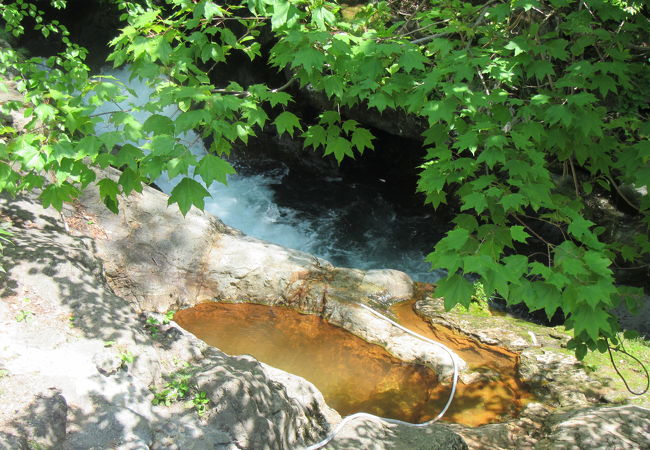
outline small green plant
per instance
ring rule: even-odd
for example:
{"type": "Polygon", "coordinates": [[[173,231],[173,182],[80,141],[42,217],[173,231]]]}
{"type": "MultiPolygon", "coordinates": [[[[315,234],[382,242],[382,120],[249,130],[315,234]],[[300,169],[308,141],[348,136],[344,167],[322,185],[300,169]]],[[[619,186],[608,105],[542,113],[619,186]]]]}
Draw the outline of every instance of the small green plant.
{"type": "Polygon", "coordinates": [[[0,379],[4,378],[9,376],[9,371],[5,369],[0,369],[0,379]]]}
{"type": "Polygon", "coordinates": [[[174,310],[170,310],[166,312],[162,320],[162,324],[168,324],[173,320],[175,313],[175,311],[174,310]]]}
{"type": "Polygon", "coordinates": [[[27,322],[34,314],[33,312],[26,310],[22,310],[17,314],[16,314],[15,318],[17,322],[27,322]]]}
{"type": "Polygon", "coordinates": [[[123,364],[128,364],[133,363],[135,359],[135,355],[133,355],[130,351],[126,350],[119,353],[119,356],[123,364]]]}
{"type": "Polygon", "coordinates": [[[72,328],[76,326],[75,321],[76,319],[74,315],[70,315],[68,318],[68,324],[70,328],[72,328]]]}
{"type": "Polygon", "coordinates": [[[191,368],[187,367],[172,374],[162,390],[158,391],[153,390],[154,398],[151,402],[155,405],[162,405],[169,406],[174,403],[182,400],[189,399],[185,404],[188,406],[193,406],[199,416],[205,415],[210,401],[205,391],[198,391],[196,386],[191,384],[191,378],[193,373],[191,368]]]}
{"type": "Polygon", "coordinates": [[[146,327],[151,336],[155,339],[158,337],[160,331],[159,326],[160,322],[154,317],[148,317],[146,321],[146,327]]]}
{"type": "Polygon", "coordinates": [[[168,406],[175,402],[186,398],[190,390],[189,380],[191,375],[187,373],[182,373],[173,374],[172,378],[160,392],[154,392],[154,397],[153,404],[156,405],[162,404],[168,406]]]}
{"type": "Polygon", "coordinates": [[[117,342],[110,340],[108,341],[104,341],[103,345],[108,348],[113,346],[117,342]]]}
{"type": "Polygon", "coordinates": [[[45,446],[38,442],[33,440],[29,440],[31,441],[28,441],[28,449],[31,450],[45,450],[46,448],[45,446]]]}
{"type": "Polygon", "coordinates": [[[206,392],[200,391],[195,394],[191,402],[190,402],[194,407],[196,411],[199,416],[203,416],[207,411],[208,406],[210,401],[208,397],[206,392]]]}
{"type": "Polygon", "coordinates": [[[160,325],[166,325],[170,323],[173,319],[175,311],[171,310],[166,312],[160,320],[155,317],[148,317],[146,321],[146,327],[151,336],[155,339],[159,336],[160,332],[160,325]]]}

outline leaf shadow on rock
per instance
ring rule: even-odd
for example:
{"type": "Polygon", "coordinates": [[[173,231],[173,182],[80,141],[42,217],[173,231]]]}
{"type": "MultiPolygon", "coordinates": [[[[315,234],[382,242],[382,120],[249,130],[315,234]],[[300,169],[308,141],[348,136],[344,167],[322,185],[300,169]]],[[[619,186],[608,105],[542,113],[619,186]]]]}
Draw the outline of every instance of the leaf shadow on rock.
{"type": "Polygon", "coordinates": [[[359,418],[346,425],[335,438],[325,448],[329,450],[357,449],[374,450],[400,449],[421,450],[466,450],[468,447],[463,438],[444,425],[438,424],[433,424],[426,427],[419,428],[382,422],[376,419],[359,418]]]}
{"type": "Polygon", "coordinates": [[[43,311],[28,323],[11,323],[18,339],[13,343],[18,353],[9,355],[12,371],[3,381],[3,387],[24,393],[23,398],[12,398],[13,404],[19,406],[9,421],[0,422],[0,438],[16,437],[15,441],[39,439],[48,447],[68,449],[105,448],[214,448],[222,445],[226,448],[274,449],[293,448],[307,441],[317,440],[327,426],[287,394],[284,386],[267,375],[258,362],[246,357],[230,357],[178,330],[165,332],[161,344],[145,331],[132,305],[109,290],[102,276],[102,266],[95,256],[94,240],[68,235],[54,213],[41,208],[28,198],[19,197],[9,200],[0,197],[0,214],[13,220],[15,236],[3,259],[7,267],[0,286],[1,301],[28,292],[43,311]],[[169,374],[177,363],[195,365],[196,373],[191,383],[209,395],[211,403],[202,419],[185,402],[192,399],[191,395],[169,406],[152,406],[153,394],[151,388],[164,386],[163,374],[169,374]],[[39,431],[36,422],[53,423],[51,410],[42,406],[42,397],[53,386],[57,389],[54,403],[65,406],[65,429],[39,431]],[[118,350],[133,352],[134,360],[115,365],[105,364],[97,356],[107,352],[109,360],[119,357],[118,350]],[[63,313],[75,317],[72,328],[65,317],[60,317],[63,313]]]}

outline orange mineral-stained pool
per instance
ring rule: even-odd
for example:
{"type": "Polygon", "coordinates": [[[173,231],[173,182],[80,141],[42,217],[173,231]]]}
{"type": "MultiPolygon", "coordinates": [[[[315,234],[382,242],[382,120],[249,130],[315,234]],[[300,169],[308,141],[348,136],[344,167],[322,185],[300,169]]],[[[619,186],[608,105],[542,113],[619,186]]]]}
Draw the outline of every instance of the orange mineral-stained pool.
{"type": "MultiPolygon", "coordinates": [[[[435,373],[427,367],[402,362],[392,356],[379,346],[367,342],[317,316],[300,314],[289,308],[248,304],[205,303],[177,312],[174,319],[179,325],[206,342],[231,355],[249,354],[266,363],[309,380],[322,392],[327,403],[343,416],[361,411],[415,423],[420,423],[435,417],[446,402],[450,387],[448,383],[439,384],[435,373]]],[[[508,405],[499,399],[507,397],[506,388],[488,383],[483,387],[462,386],[445,420],[470,425],[477,425],[498,421],[516,411],[515,395],[511,393],[508,405]]]]}
{"type": "Polygon", "coordinates": [[[391,309],[401,325],[419,334],[441,343],[452,349],[457,355],[467,362],[470,369],[485,371],[488,379],[469,384],[458,383],[456,398],[445,415],[453,422],[476,426],[497,421],[502,417],[515,415],[532,397],[517,376],[517,366],[520,358],[517,354],[499,346],[483,344],[443,326],[431,326],[415,313],[414,308],[415,300],[395,304],[391,309]]]}

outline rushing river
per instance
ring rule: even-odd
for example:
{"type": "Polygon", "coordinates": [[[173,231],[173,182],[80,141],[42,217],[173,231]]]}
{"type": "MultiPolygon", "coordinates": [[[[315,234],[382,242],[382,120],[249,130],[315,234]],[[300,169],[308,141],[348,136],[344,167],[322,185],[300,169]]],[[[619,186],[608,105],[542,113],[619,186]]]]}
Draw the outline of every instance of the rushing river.
{"type": "MultiPolygon", "coordinates": [[[[407,272],[417,281],[433,282],[439,278],[439,273],[429,271],[429,264],[423,260],[439,236],[432,225],[432,215],[426,214],[410,215],[398,214],[396,206],[381,196],[376,190],[362,183],[345,182],[339,177],[307,178],[291,170],[280,161],[268,161],[263,170],[244,165],[235,160],[233,164],[238,170],[238,174],[229,176],[227,186],[215,182],[209,188],[212,198],[206,200],[206,210],[220,218],[225,223],[257,238],[317,255],[339,266],[363,269],[391,268],[407,272]]],[[[131,104],[142,105],[149,100],[151,89],[138,80],[128,80],[127,70],[108,70],[103,73],[116,77],[138,94],[118,104],[110,103],[102,106],[97,112],[105,112],[118,109],[128,110],[131,104]]],[[[202,154],[206,152],[203,142],[195,133],[189,133],[183,138],[195,154],[202,154]]],[[[170,179],[164,174],[154,182],[166,193],[170,193],[180,178],[170,179]]],[[[107,123],[97,127],[97,134],[112,130],[112,125],[107,123]]],[[[173,118],[179,111],[171,107],[162,113],[173,118]]],[[[148,113],[135,113],[141,124],[146,119],[148,113]]]]}

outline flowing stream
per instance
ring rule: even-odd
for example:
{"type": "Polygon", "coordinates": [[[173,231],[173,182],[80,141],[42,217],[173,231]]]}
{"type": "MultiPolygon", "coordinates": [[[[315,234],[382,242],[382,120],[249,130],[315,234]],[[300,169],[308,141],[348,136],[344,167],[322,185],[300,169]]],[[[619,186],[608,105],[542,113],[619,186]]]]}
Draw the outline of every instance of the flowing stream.
{"type": "MultiPolygon", "coordinates": [[[[415,281],[433,282],[440,278],[440,272],[430,270],[424,258],[439,237],[431,225],[432,216],[427,214],[413,215],[398,214],[395,205],[385,199],[372,187],[359,183],[349,183],[338,177],[308,178],[290,170],[284,163],[270,160],[258,170],[234,161],[238,174],[229,176],[227,186],[216,182],[208,188],[213,198],[207,198],[205,208],[228,225],[236,228],[251,236],[319,256],[339,266],[366,269],[392,268],[407,272],[415,281]]],[[[109,103],[97,108],[98,113],[119,109],[126,110],[132,105],[144,105],[153,91],[141,81],[128,79],[129,73],[127,69],[104,71],[104,75],[114,76],[138,94],[120,103],[109,103]]],[[[193,153],[200,155],[206,152],[202,139],[194,133],[187,133],[183,138],[193,153]]],[[[169,194],[181,177],[170,179],[164,174],[154,183],[169,194]]],[[[113,130],[113,124],[106,123],[96,126],[97,134],[113,130]]],[[[162,113],[172,118],[179,113],[175,107],[169,107],[162,113]]],[[[134,114],[140,123],[145,121],[149,113],[139,112],[134,114]]]]}

